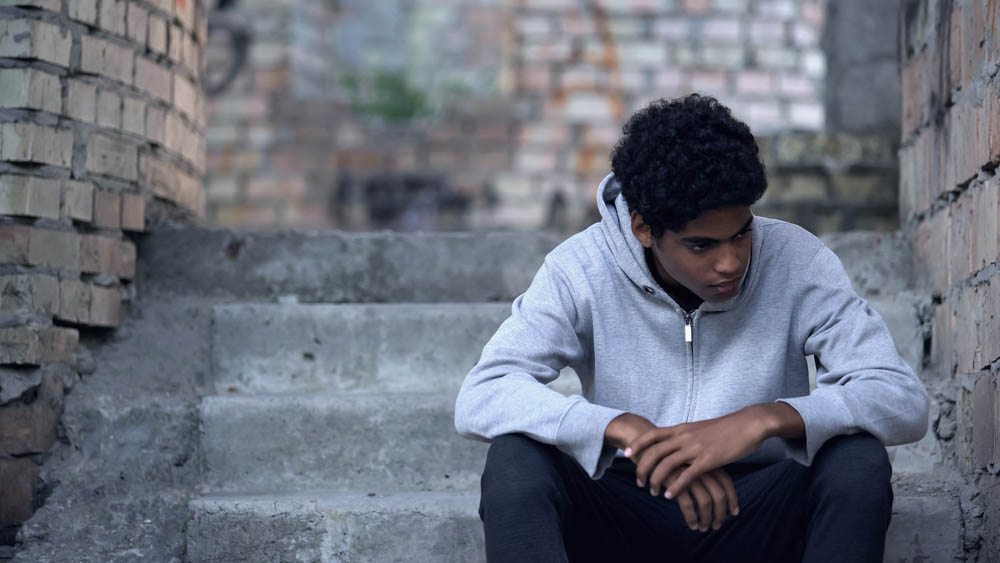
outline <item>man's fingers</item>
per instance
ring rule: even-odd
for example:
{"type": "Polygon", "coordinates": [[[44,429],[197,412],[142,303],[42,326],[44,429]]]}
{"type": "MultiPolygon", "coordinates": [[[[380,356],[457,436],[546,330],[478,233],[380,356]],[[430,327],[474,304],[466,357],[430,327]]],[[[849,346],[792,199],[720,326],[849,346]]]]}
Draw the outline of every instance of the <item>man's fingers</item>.
{"type": "MultiPolygon", "coordinates": [[[[657,466],[663,458],[671,454],[678,448],[670,441],[655,443],[641,453],[636,469],[637,486],[642,486],[646,485],[651,471],[657,466]]],[[[652,490],[653,494],[658,494],[659,490],[657,486],[656,490],[652,490]]],[[[666,474],[660,476],[660,482],[664,478],[666,474]]],[[[648,483],[652,484],[651,477],[648,483]]]]}
{"type": "Polygon", "coordinates": [[[685,493],[678,498],[677,501],[682,513],[685,522],[692,531],[698,529],[698,519],[693,499],[689,493],[685,493]]]}
{"type": "MultiPolygon", "coordinates": [[[[671,475],[681,465],[685,462],[679,454],[676,452],[661,459],[657,464],[649,478],[649,484],[651,492],[654,496],[660,494],[660,488],[670,474],[671,475]]],[[[666,498],[675,498],[684,489],[679,489],[675,490],[671,489],[672,494],[666,495],[666,498]]]]}
{"type": "Polygon", "coordinates": [[[692,488],[700,482],[704,486],[711,498],[712,504],[712,528],[717,530],[720,529],[728,511],[726,492],[715,476],[714,472],[709,472],[702,475],[699,481],[692,483],[692,488]]]}
{"type": "Polygon", "coordinates": [[[730,475],[724,469],[720,468],[712,472],[715,478],[725,490],[730,514],[734,515],[734,516],[739,514],[738,496],[734,484],[730,475]]]}
{"type": "Polygon", "coordinates": [[[641,452],[647,447],[656,442],[660,442],[671,435],[670,428],[660,428],[656,427],[648,430],[630,443],[623,452],[626,457],[631,457],[641,452]]]}
{"type": "Polygon", "coordinates": [[[699,514],[698,523],[698,529],[703,532],[708,530],[712,524],[713,516],[713,501],[712,497],[700,480],[690,483],[689,492],[695,500],[699,514]]]}
{"type": "MultiPolygon", "coordinates": [[[[688,466],[668,488],[665,494],[666,498],[673,498],[687,489],[692,482],[703,473],[702,469],[698,466],[694,464],[688,466]]],[[[680,456],[675,454],[663,460],[660,464],[667,463],[672,463],[671,469],[682,463],[689,461],[680,459],[680,456]]]]}

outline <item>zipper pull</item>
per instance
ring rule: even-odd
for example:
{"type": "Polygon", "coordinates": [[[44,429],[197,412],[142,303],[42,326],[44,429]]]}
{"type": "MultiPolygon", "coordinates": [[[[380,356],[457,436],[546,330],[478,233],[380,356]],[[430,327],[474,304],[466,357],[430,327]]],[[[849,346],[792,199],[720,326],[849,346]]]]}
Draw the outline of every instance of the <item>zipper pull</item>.
{"type": "Polygon", "coordinates": [[[684,317],[685,319],[684,334],[686,343],[692,343],[693,341],[692,320],[689,314],[685,313],[684,317]]]}

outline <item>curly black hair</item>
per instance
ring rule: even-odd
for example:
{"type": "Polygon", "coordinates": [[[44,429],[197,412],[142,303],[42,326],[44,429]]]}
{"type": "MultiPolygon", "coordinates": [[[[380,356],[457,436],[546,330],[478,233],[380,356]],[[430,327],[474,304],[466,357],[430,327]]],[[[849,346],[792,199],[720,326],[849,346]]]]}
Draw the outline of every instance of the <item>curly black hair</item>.
{"type": "Polygon", "coordinates": [[[712,97],[692,94],[684,98],[656,100],[633,114],[623,128],[623,135],[614,148],[611,157],[612,169],[621,186],[623,195],[630,209],[639,213],[655,238],[660,238],[666,229],[679,232],[693,219],[705,211],[728,206],[751,205],[763,195],[767,185],[764,166],[760,159],[758,146],[747,125],[732,116],[730,110],[712,97]]]}

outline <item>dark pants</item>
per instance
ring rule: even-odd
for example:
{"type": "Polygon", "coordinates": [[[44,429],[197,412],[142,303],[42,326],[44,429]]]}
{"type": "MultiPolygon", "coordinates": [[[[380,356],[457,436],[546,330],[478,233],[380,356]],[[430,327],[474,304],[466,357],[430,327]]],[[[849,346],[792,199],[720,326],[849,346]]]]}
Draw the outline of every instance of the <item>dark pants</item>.
{"type": "Polygon", "coordinates": [[[653,562],[819,562],[882,563],[893,498],[890,482],[891,469],[885,447],[869,433],[835,437],[824,444],[809,468],[788,459],[771,465],[732,464],[727,467],[737,491],[740,515],[727,517],[720,530],[690,531],[677,504],[636,485],[633,462],[618,458],[600,480],[592,480],[574,460],[557,449],[516,433],[499,437],[491,444],[483,476],[480,514],[485,528],[487,560],[491,563],[648,561],[653,562]]]}

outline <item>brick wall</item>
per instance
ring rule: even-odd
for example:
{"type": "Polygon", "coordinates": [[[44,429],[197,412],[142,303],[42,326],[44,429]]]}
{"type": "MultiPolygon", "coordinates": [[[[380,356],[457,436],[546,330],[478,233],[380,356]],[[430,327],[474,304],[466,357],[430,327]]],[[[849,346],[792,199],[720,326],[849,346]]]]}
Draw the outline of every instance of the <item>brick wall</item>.
{"type": "MultiPolygon", "coordinates": [[[[375,18],[356,0],[333,5],[302,1],[278,4],[244,0],[241,6],[256,30],[250,66],[230,91],[208,103],[208,216],[225,225],[333,227],[349,229],[547,227],[573,232],[593,219],[595,188],[609,168],[608,155],[626,116],[653,98],[678,96],[694,91],[717,96],[764,137],[789,130],[820,131],[824,126],[823,88],[826,64],[820,41],[825,12],[824,0],[654,0],[650,1],[504,0],[400,4],[375,18]],[[371,105],[353,105],[343,79],[351,72],[363,78],[387,67],[426,100],[427,114],[394,122],[372,114],[371,105]],[[450,80],[462,83],[462,97],[448,96],[450,80]],[[316,29],[334,30],[326,43],[316,29]]],[[[847,184],[831,174],[831,192],[847,184]]],[[[379,88],[367,82],[369,96],[379,88]]],[[[894,197],[893,181],[884,191],[894,197]]],[[[819,226],[837,221],[817,219],[819,226]]]]}
{"type": "MultiPolygon", "coordinates": [[[[1000,182],[994,172],[1000,160],[1000,80],[997,75],[1000,58],[1000,3],[996,0],[959,0],[944,2],[921,1],[905,2],[901,15],[903,118],[900,157],[900,215],[914,243],[916,272],[935,295],[936,306],[931,358],[934,376],[954,390],[942,399],[956,407],[957,433],[949,442],[957,469],[976,481],[986,508],[985,514],[971,519],[975,525],[981,517],[982,549],[979,561],[1000,560],[1000,412],[997,380],[1000,370],[1000,267],[998,263],[1000,203],[1000,182]]],[[[967,523],[968,542],[980,541],[967,523]]]]}
{"type": "Polygon", "coordinates": [[[136,256],[135,236],[145,230],[147,221],[166,216],[195,218],[203,213],[202,171],[204,114],[200,86],[201,52],[206,32],[203,5],[197,0],[0,0],[0,327],[0,543],[10,543],[15,526],[27,519],[41,500],[36,489],[37,464],[54,441],[64,393],[77,377],[76,347],[81,331],[117,328],[133,290],[136,256]]]}

